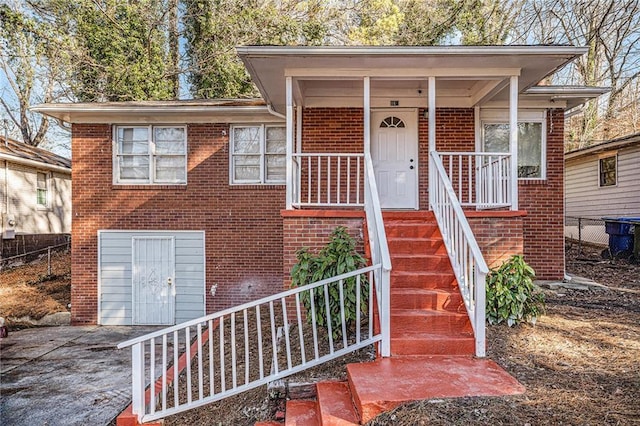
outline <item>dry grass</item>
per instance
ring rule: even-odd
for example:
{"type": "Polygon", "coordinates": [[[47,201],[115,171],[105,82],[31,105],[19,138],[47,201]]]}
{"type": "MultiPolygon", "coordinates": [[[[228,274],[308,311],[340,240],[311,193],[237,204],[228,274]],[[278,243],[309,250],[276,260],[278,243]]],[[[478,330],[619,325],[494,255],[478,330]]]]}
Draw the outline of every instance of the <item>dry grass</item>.
{"type": "Polygon", "coordinates": [[[70,253],[59,253],[52,256],[52,275],[47,277],[47,261],[45,257],[27,264],[4,270],[0,272],[0,315],[7,320],[7,325],[11,328],[18,328],[26,325],[19,321],[20,318],[27,317],[38,320],[48,314],[68,311],[67,307],[70,302],[70,253]]]}

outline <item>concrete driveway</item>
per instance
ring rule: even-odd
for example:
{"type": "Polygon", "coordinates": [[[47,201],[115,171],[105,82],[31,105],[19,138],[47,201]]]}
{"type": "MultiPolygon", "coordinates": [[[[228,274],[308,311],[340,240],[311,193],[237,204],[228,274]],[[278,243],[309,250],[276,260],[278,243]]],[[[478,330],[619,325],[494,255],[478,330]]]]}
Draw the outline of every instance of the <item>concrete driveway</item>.
{"type": "Polygon", "coordinates": [[[29,329],[10,333],[8,337],[0,340],[0,425],[107,425],[131,402],[131,370],[130,349],[119,350],[115,348],[119,342],[154,331],[159,327],[62,326],[29,329]]]}

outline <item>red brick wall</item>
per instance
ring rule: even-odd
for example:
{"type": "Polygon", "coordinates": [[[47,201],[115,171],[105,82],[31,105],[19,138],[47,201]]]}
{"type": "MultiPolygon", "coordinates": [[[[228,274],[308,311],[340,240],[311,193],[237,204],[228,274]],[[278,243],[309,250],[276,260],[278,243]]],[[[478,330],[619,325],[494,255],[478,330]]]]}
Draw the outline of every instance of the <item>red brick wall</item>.
{"type": "MultiPolygon", "coordinates": [[[[439,151],[470,152],[475,151],[475,117],[473,108],[438,108],[436,111],[436,149],[439,151]]],[[[428,118],[425,118],[425,109],[420,109],[418,114],[419,120],[419,157],[420,161],[419,178],[419,183],[420,209],[424,210],[428,209],[428,171],[429,157],[428,134],[428,118]]]]}
{"type": "Polygon", "coordinates": [[[284,208],[284,186],[229,186],[228,125],[190,124],[188,128],[188,184],[184,186],[112,186],[111,126],[107,125],[73,125],[72,153],[74,158],[73,177],[72,268],[72,320],[74,324],[95,324],[97,319],[97,231],[110,229],[163,230],[204,230],[206,245],[206,303],[208,313],[280,291],[282,284],[282,220],[280,210],[284,208]],[[210,297],[209,290],[212,284],[219,284],[215,298],[210,297]]]}
{"type": "Polygon", "coordinates": [[[304,108],[303,113],[303,131],[302,142],[303,152],[313,152],[362,153],[364,144],[363,119],[363,108],[304,108]]]}
{"type": "Polygon", "coordinates": [[[467,219],[475,236],[488,266],[492,268],[499,266],[505,261],[515,254],[522,254],[524,245],[523,236],[523,217],[472,217],[467,219]]]}
{"type": "Polygon", "coordinates": [[[345,226],[350,234],[357,240],[357,251],[364,254],[363,233],[363,222],[364,212],[352,212],[348,211],[342,215],[338,211],[328,216],[322,212],[318,213],[323,217],[314,217],[318,211],[308,211],[305,215],[297,213],[304,213],[283,211],[283,258],[282,267],[284,288],[289,290],[291,283],[290,271],[296,262],[296,252],[300,249],[305,247],[314,252],[318,251],[328,243],[331,232],[338,226],[345,226]]]}
{"type": "Polygon", "coordinates": [[[563,145],[564,139],[564,110],[557,109],[549,112],[547,116],[547,165],[546,180],[540,181],[519,181],[519,209],[527,211],[527,215],[524,219],[524,250],[525,260],[535,269],[537,278],[542,279],[561,279],[564,275],[564,177],[563,173],[564,151],[563,145]]]}

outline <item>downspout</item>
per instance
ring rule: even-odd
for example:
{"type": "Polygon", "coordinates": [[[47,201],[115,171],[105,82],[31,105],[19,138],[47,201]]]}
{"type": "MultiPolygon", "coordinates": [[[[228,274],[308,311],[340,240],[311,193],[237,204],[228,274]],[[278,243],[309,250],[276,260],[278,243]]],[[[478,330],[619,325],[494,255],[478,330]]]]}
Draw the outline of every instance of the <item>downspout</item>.
{"type": "Polygon", "coordinates": [[[286,116],[282,114],[277,112],[273,109],[271,104],[267,104],[267,111],[271,114],[275,116],[284,120],[286,120],[286,116]]]}

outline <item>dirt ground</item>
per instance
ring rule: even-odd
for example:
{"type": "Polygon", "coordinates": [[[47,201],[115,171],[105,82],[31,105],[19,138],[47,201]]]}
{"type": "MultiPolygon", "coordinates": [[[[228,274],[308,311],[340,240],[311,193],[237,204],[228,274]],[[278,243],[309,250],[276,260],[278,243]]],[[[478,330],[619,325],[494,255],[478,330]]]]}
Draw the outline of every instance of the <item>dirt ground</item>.
{"type": "Polygon", "coordinates": [[[71,278],[70,271],[70,253],[55,253],[52,257],[51,275],[48,275],[48,268],[46,255],[39,259],[28,264],[5,269],[0,272],[0,317],[5,318],[10,331],[31,326],[28,322],[21,320],[26,317],[37,320],[48,314],[69,311],[71,278]]]}
{"type": "MultiPolygon", "coordinates": [[[[584,248],[580,255],[574,247],[567,251],[567,272],[594,280],[611,288],[594,290],[544,289],[548,308],[535,327],[529,325],[510,328],[503,326],[488,327],[488,355],[519,380],[528,389],[524,395],[508,397],[482,397],[416,402],[399,407],[374,419],[369,425],[593,425],[640,425],[640,279],[640,266],[623,261],[603,260],[599,255],[600,250],[584,248]]],[[[272,419],[281,406],[273,405],[264,386],[237,396],[185,413],[167,418],[167,425],[209,424],[232,425],[253,425],[256,420],[272,419]]],[[[337,360],[325,368],[339,379],[344,379],[344,361],[337,360]]],[[[363,353],[365,359],[371,354],[363,353]]]]}

